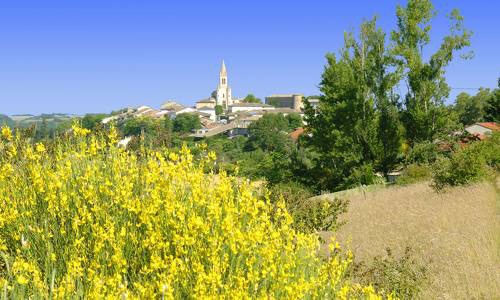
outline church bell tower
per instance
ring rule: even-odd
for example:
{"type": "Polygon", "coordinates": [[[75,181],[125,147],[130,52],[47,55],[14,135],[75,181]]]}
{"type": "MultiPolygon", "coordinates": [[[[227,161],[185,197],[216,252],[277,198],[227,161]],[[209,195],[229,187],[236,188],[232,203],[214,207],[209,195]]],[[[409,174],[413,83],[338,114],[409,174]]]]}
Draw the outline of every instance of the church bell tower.
{"type": "Polygon", "coordinates": [[[224,61],[222,61],[222,65],[219,76],[219,83],[217,89],[217,93],[216,104],[221,106],[225,109],[229,108],[227,107],[232,104],[232,99],[231,90],[228,84],[227,79],[227,72],[226,67],[224,61]]]}

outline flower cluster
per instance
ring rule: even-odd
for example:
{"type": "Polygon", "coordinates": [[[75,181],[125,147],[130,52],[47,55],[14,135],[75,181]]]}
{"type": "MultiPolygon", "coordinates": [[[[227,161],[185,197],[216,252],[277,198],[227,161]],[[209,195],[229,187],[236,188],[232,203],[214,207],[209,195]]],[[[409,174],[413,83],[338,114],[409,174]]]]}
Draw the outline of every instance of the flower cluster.
{"type": "MultiPolygon", "coordinates": [[[[282,203],[275,206],[255,196],[250,185],[223,174],[216,176],[202,172],[205,165],[215,158],[213,153],[208,153],[206,159],[198,165],[186,147],[175,153],[166,149],[160,152],[144,150],[143,155],[132,154],[116,146],[116,132],[112,130],[109,135],[96,136],[74,125],[72,136],[51,145],[18,143],[15,154],[0,152],[0,285],[1,296],[12,298],[124,298],[157,299],[191,298],[195,299],[216,298],[240,299],[245,298],[360,298],[379,299],[374,289],[349,283],[345,278],[345,271],[351,259],[349,255],[335,255],[326,260],[317,256],[318,240],[315,236],[296,232],[290,227],[291,219],[282,203]]],[[[3,144],[13,138],[2,129],[3,144]]]]}

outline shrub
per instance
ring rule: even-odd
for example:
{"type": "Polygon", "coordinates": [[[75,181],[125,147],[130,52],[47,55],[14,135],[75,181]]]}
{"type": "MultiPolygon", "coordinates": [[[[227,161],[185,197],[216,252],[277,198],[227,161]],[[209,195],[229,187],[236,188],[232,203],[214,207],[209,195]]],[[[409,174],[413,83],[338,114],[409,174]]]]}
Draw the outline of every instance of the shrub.
{"type": "Polygon", "coordinates": [[[474,150],[476,148],[464,148],[453,154],[451,158],[441,158],[434,164],[433,171],[433,181],[432,185],[435,189],[440,190],[447,186],[453,186],[464,185],[482,180],[488,173],[487,165],[484,156],[474,150]]]}
{"type": "Polygon", "coordinates": [[[270,188],[271,202],[276,203],[283,199],[286,206],[293,218],[293,226],[296,230],[307,233],[311,233],[321,231],[335,231],[343,224],[338,221],[339,216],[347,211],[349,202],[341,199],[328,200],[324,199],[310,199],[313,195],[311,191],[300,184],[291,182],[292,183],[282,183],[274,185],[270,188]]]}
{"type": "Polygon", "coordinates": [[[440,152],[438,147],[435,143],[427,142],[423,142],[414,145],[408,152],[406,159],[406,164],[431,164],[435,162],[438,158],[440,156],[440,152]]]}
{"type": "Polygon", "coordinates": [[[336,231],[346,222],[339,222],[338,217],[347,211],[349,202],[346,200],[336,198],[332,200],[321,199],[315,200],[309,199],[303,202],[302,205],[292,212],[294,222],[293,225],[296,230],[307,233],[312,233],[322,231],[336,231]]]}
{"type": "Polygon", "coordinates": [[[386,257],[376,256],[371,263],[362,262],[356,262],[352,264],[349,270],[349,275],[353,280],[362,284],[372,284],[377,290],[384,291],[385,294],[395,296],[396,299],[415,299],[421,291],[427,279],[428,271],[424,264],[414,259],[414,254],[411,247],[406,247],[404,252],[400,257],[396,257],[393,253],[390,248],[386,248],[386,257]]]}
{"type": "Polygon", "coordinates": [[[396,180],[396,184],[404,185],[411,184],[419,182],[424,181],[431,178],[432,174],[432,170],[431,169],[428,165],[410,164],[411,165],[407,166],[402,175],[396,180]]]}
{"type": "Polygon", "coordinates": [[[453,186],[464,185],[482,180],[490,175],[492,170],[500,171],[500,133],[495,133],[485,141],[478,141],[467,145],[453,153],[449,159],[445,158],[440,158],[434,165],[433,172],[433,188],[440,190],[447,186],[453,186]]]}
{"type": "Polygon", "coordinates": [[[269,188],[269,191],[271,203],[278,203],[282,198],[290,212],[291,211],[298,209],[304,201],[314,196],[312,192],[309,189],[298,183],[292,182],[287,183],[280,183],[273,185],[269,188]]]}
{"type": "Polygon", "coordinates": [[[193,130],[202,128],[202,126],[198,115],[190,113],[179,113],[175,118],[172,125],[173,129],[174,132],[187,133],[191,132],[193,130]]]}
{"type": "Polygon", "coordinates": [[[373,288],[350,284],[344,276],[351,259],[335,255],[325,261],[315,255],[319,240],[314,235],[299,233],[292,228],[292,219],[281,201],[274,205],[253,196],[251,186],[223,173],[216,176],[203,173],[203,165],[216,159],[211,151],[198,166],[186,146],[179,152],[145,150],[138,156],[116,146],[117,135],[112,127],[109,135],[89,135],[89,131],[73,126],[73,137],[67,140],[57,140],[50,149],[43,144],[32,145],[12,136],[10,130],[2,130],[0,160],[0,261],[0,290],[6,298],[26,299],[51,298],[137,298],[141,299],[268,298],[346,298],[375,296],[373,288]]]}

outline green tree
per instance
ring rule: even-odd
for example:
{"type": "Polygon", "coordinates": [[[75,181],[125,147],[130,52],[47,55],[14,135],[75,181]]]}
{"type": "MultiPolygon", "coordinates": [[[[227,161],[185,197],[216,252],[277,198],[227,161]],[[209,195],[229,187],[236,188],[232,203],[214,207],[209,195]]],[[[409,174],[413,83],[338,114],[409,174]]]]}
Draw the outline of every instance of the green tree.
{"type": "Polygon", "coordinates": [[[123,124],[122,129],[122,133],[126,136],[135,135],[133,136],[150,135],[154,135],[159,127],[161,128],[160,122],[159,120],[147,117],[138,117],[129,119],[123,124]]]}
{"type": "Polygon", "coordinates": [[[41,116],[42,120],[40,125],[37,123],[36,129],[35,140],[39,140],[44,139],[50,136],[50,130],[48,124],[48,117],[47,117],[42,114],[41,116]]]}
{"type": "Polygon", "coordinates": [[[173,122],[173,132],[187,133],[191,132],[193,130],[202,128],[200,120],[198,116],[199,115],[188,113],[182,113],[177,115],[173,122]]]}
{"type": "Polygon", "coordinates": [[[485,105],[484,112],[485,112],[484,119],[485,121],[490,122],[495,122],[499,123],[500,121],[500,77],[498,80],[498,88],[495,89],[491,94],[485,105]]]}
{"type": "Polygon", "coordinates": [[[163,128],[169,133],[173,131],[173,121],[170,117],[169,115],[165,115],[164,118],[163,124],[163,128]]]}
{"type": "Polygon", "coordinates": [[[94,130],[98,128],[102,124],[102,120],[109,116],[106,114],[87,114],[82,118],[81,123],[82,127],[90,130],[94,130]]]}
{"type": "MultiPolygon", "coordinates": [[[[392,118],[394,111],[389,105],[388,94],[398,80],[398,73],[387,71],[393,62],[385,46],[385,33],[376,26],[376,18],[362,24],[359,39],[355,39],[353,33],[345,34],[344,45],[339,54],[339,59],[333,54],[327,54],[327,65],[322,76],[320,89],[323,94],[320,99],[322,109],[316,112],[307,102],[305,110],[305,120],[307,124],[307,130],[311,133],[311,137],[306,139],[308,143],[319,156],[316,161],[317,179],[323,189],[337,190],[346,188],[358,184],[370,184],[374,179],[374,165],[380,155],[380,137],[384,138],[392,133],[397,125],[377,122],[379,113],[376,109],[378,107],[392,117],[386,122],[396,122],[397,116],[392,118]]],[[[400,147],[387,142],[386,147],[400,147]]]]}
{"type": "Polygon", "coordinates": [[[397,29],[392,32],[391,39],[394,43],[393,54],[398,58],[399,66],[405,73],[405,79],[408,89],[404,102],[403,121],[405,125],[407,138],[411,144],[421,141],[432,141],[436,135],[446,130],[447,120],[447,111],[444,107],[444,100],[448,95],[450,90],[444,78],[445,68],[452,61],[454,53],[470,45],[471,32],[463,27],[463,18],[457,10],[453,10],[448,16],[452,22],[449,36],[445,36],[437,52],[431,55],[429,61],[424,61],[424,52],[428,53],[427,47],[430,42],[431,19],[436,16],[436,12],[430,0],[409,0],[406,7],[398,6],[396,11],[397,19],[397,29]]]}
{"type": "Polygon", "coordinates": [[[303,123],[302,118],[299,114],[295,113],[291,113],[286,116],[286,118],[288,122],[288,130],[291,131],[292,131],[303,126],[303,123]]]}
{"type": "Polygon", "coordinates": [[[251,93],[247,95],[243,100],[243,102],[248,103],[262,103],[262,100],[261,99],[256,97],[252,94],[251,93]]]}
{"type": "Polygon", "coordinates": [[[384,98],[379,101],[378,109],[379,107],[378,135],[380,144],[379,161],[380,170],[386,175],[392,170],[399,161],[403,139],[403,135],[404,129],[399,119],[399,112],[396,104],[394,100],[388,100],[384,98]]]}
{"type": "Polygon", "coordinates": [[[216,105],[215,108],[215,112],[218,117],[219,115],[223,114],[223,107],[220,105],[216,105]]]}
{"type": "Polygon", "coordinates": [[[460,122],[464,125],[469,125],[478,122],[484,121],[485,115],[485,111],[487,104],[489,100],[493,95],[489,89],[481,88],[476,95],[472,96],[466,93],[461,93],[457,96],[455,104],[455,110],[458,114],[460,122]]]}
{"type": "Polygon", "coordinates": [[[258,120],[252,123],[248,128],[250,136],[247,141],[246,148],[248,150],[252,150],[261,149],[265,151],[283,151],[291,142],[287,134],[289,129],[289,121],[281,114],[268,113],[266,114],[258,120]]]}

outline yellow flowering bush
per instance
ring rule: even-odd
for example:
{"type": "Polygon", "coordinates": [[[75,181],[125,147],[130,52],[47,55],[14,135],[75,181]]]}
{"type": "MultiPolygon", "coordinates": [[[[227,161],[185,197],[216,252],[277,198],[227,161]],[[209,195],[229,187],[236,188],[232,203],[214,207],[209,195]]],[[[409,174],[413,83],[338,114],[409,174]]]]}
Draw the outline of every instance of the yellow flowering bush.
{"type": "Polygon", "coordinates": [[[117,135],[113,127],[107,135],[94,135],[74,125],[71,137],[58,140],[50,145],[31,144],[12,137],[2,129],[0,162],[0,298],[61,298],[160,299],[189,298],[194,299],[217,298],[237,299],[248,298],[284,299],[299,298],[355,298],[380,299],[373,289],[349,283],[344,275],[351,258],[347,255],[334,255],[328,259],[321,259],[316,255],[319,244],[316,236],[296,232],[290,227],[291,219],[282,203],[275,206],[254,196],[249,184],[226,175],[214,176],[203,172],[203,167],[215,158],[212,152],[200,163],[194,163],[191,153],[185,148],[177,152],[143,150],[140,155],[130,153],[116,146],[117,135]]]}

